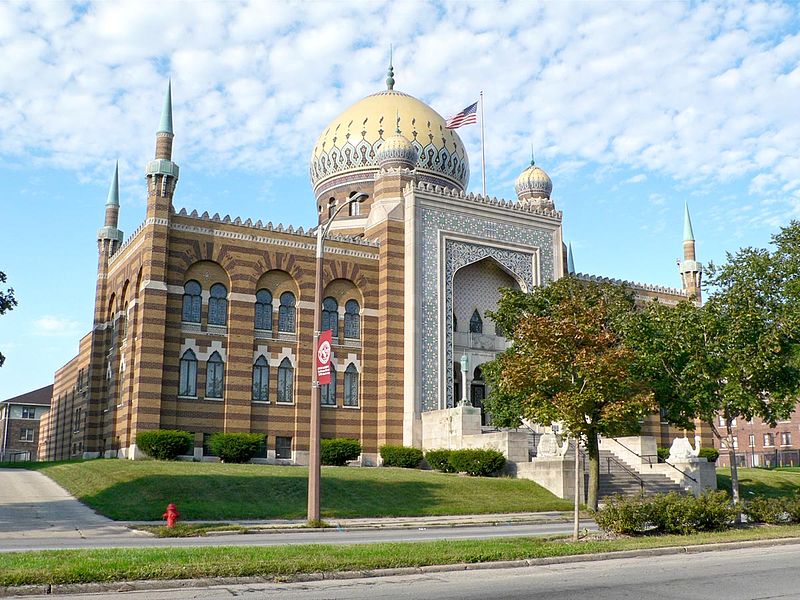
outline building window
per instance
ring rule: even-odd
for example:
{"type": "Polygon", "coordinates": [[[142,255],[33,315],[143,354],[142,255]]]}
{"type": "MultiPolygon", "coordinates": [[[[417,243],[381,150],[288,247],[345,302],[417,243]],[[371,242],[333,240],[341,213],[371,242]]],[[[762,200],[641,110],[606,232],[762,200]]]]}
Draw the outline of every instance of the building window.
{"type": "Polygon", "coordinates": [[[208,325],[226,325],[227,317],[227,289],[223,284],[218,283],[211,286],[210,291],[208,321],[208,325]]]}
{"type": "Polygon", "coordinates": [[[470,322],[470,333],[482,333],[483,327],[482,320],[479,313],[477,309],[473,313],[470,322]]]}
{"type": "Polygon", "coordinates": [[[347,301],[345,305],[344,326],[344,335],[346,339],[360,339],[360,308],[358,302],[353,299],[347,301]]]}
{"type": "Polygon", "coordinates": [[[81,427],[82,408],[79,407],[74,410],[73,419],[73,431],[77,433],[80,431],[81,427]]]}
{"type": "Polygon", "coordinates": [[[182,320],[185,322],[200,323],[201,317],[201,286],[197,281],[191,280],[184,284],[183,306],[182,313],[182,320]]]}
{"type": "Polygon", "coordinates": [[[20,431],[20,441],[25,442],[33,442],[34,436],[34,430],[31,428],[22,428],[20,431]]]}
{"type": "Polygon", "coordinates": [[[197,361],[195,353],[191,350],[186,350],[182,356],[180,362],[179,389],[179,396],[195,397],[197,386],[197,361]]]}
{"type": "Polygon", "coordinates": [[[219,353],[215,351],[209,358],[207,362],[206,379],[206,398],[223,398],[224,363],[219,353]]]}
{"type": "Polygon", "coordinates": [[[255,317],[254,326],[256,330],[272,330],[272,313],[273,309],[272,302],[272,295],[267,289],[261,289],[256,294],[255,317]]]}
{"type": "Polygon", "coordinates": [[[336,202],[335,198],[331,197],[328,202],[328,219],[332,218],[334,213],[336,209],[336,202]]]}
{"type": "Polygon", "coordinates": [[[209,444],[212,433],[203,433],[203,456],[217,456],[217,454],[213,452],[209,444]]]}
{"type": "Polygon", "coordinates": [[[661,407],[659,410],[660,423],[664,424],[668,422],[667,411],[665,408],[661,407]]]}
{"type": "Polygon", "coordinates": [[[287,437],[277,436],[275,444],[275,455],[276,459],[292,459],[292,437],[287,437]]]}
{"type": "Polygon", "coordinates": [[[338,304],[335,298],[327,297],[323,301],[322,305],[321,326],[321,331],[330,329],[334,339],[338,337],[338,304]]]}
{"type": "Polygon", "coordinates": [[[321,386],[320,394],[321,398],[321,404],[327,406],[336,406],[336,371],[335,367],[331,362],[330,367],[330,384],[326,384],[321,386]]]}
{"type": "Polygon", "coordinates": [[[358,392],[359,374],[354,364],[350,363],[346,369],[344,377],[344,398],[343,402],[344,406],[354,407],[358,407],[358,392]]]}
{"type": "Polygon", "coordinates": [[[763,434],[763,445],[766,447],[770,447],[774,446],[774,434],[772,433],[767,433],[763,434]]]}
{"type": "Polygon", "coordinates": [[[738,449],[738,437],[734,437],[736,436],[732,437],[732,445],[733,449],[738,449]]]}
{"type": "Polygon", "coordinates": [[[789,432],[781,432],[780,437],[781,435],[781,445],[784,446],[791,446],[792,442],[791,437],[791,433],[789,432]]]}
{"type": "Polygon", "coordinates": [[[284,358],[278,368],[278,379],[277,402],[282,403],[293,403],[293,367],[288,358],[284,358]]]}
{"type": "Polygon", "coordinates": [[[264,402],[268,401],[269,373],[269,366],[267,361],[262,354],[255,362],[253,368],[252,396],[252,400],[264,402]]]}
{"type": "MultiPolygon", "coordinates": [[[[349,216],[359,216],[360,212],[360,203],[358,202],[351,202],[349,205],[349,216]]],[[[351,196],[352,198],[352,193],[351,196]]]]}
{"type": "Polygon", "coordinates": [[[755,447],[755,434],[749,434],[749,447],[755,447]]]}
{"type": "Polygon", "coordinates": [[[280,295],[279,318],[278,332],[295,333],[295,297],[293,293],[287,291],[280,295]]]}
{"type": "Polygon", "coordinates": [[[36,408],[31,406],[22,406],[22,419],[36,419],[36,408]]]}

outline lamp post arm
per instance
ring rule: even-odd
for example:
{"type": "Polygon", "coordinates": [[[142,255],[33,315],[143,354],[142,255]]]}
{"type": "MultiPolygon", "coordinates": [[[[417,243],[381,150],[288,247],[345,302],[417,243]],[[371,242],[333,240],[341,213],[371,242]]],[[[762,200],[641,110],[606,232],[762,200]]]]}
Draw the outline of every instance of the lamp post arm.
{"type": "Polygon", "coordinates": [[[322,257],[324,250],[324,239],[327,235],[332,224],[337,215],[345,208],[355,203],[360,203],[367,196],[358,194],[343,204],[337,207],[333,214],[328,219],[326,223],[317,227],[317,240],[316,257],[318,258],[322,257]]]}

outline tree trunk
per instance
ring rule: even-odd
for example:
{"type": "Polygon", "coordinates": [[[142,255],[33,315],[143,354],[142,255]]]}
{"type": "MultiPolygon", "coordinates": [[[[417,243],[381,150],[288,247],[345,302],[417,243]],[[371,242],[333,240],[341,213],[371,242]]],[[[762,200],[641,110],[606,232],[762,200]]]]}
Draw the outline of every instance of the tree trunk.
{"type": "Polygon", "coordinates": [[[741,521],[740,500],[738,474],[738,466],[737,466],[735,449],[733,446],[732,419],[726,416],[726,432],[727,430],[726,440],[731,471],[731,487],[733,500],[736,511],[735,521],[738,525],[741,521]]]}
{"type": "Polygon", "coordinates": [[[597,431],[592,429],[588,432],[587,439],[587,451],[589,467],[589,475],[587,499],[587,506],[592,510],[597,510],[598,506],[599,480],[600,471],[599,454],[599,444],[597,431]]]}

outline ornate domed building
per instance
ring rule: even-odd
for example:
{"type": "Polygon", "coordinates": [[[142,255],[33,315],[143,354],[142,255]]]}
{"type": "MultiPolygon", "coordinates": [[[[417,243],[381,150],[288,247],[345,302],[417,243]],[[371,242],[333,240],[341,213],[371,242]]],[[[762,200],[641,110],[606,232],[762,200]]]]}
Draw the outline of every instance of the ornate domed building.
{"type": "MultiPolygon", "coordinates": [[[[326,227],[321,326],[332,331],[332,381],[321,388],[322,436],[356,438],[362,443],[361,465],[379,464],[379,447],[390,443],[425,448],[475,446],[502,448],[511,461],[527,461],[527,438],[520,432],[481,433],[488,421],[481,404],[487,392],[480,367],[508,345],[487,314],[497,306],[501,288],[534,289],[564,276],[568,265],[562,234],[562,215],[552,200],[552,179],[534,162],[516,178],[516,201],[500,200],[468,193],[469,161],[463,142],[437,111],[411,95],[395,90],[391,68],[385,89],[360,100],[332,120],[313,145],[309,170],[318,219],[309,230],[252,219],[173,210],[180,169],[172,160],[172,109],[169,89],[156,139],[155,158],[146,164],[147,208],[142,225],[125,240],[118,227],[119,196],[116,178],[106,202],[103,226],[98,233],[99,264],[93,329],[81,340],[79,354],[56,373],[52,408],[42,426],[39,457],[49,459],[98,456],[139,457],[135,434],[153,428],[191,431],[195,445],[186,458],[213,460],[207,439],[215,432],[259,432],[265,440],[256,462],[305,464],[308,457],[312,389],[316,228],[326,227]]],[[[675,301],[686,296],[684,291],[638,285],[637,294],[675,301]]],[[[692,255],[683,275],[687,290],[699,280],[699,265],[692,255]]]]}

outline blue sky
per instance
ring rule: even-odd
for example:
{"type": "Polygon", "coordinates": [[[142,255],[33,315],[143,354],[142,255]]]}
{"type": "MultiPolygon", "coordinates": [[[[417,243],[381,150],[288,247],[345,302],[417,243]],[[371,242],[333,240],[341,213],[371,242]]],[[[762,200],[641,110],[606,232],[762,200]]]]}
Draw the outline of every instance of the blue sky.
{"type": "MultiPolygon", "coordinates": [[[[306,227],[314,221],[314,204],[307,173],[308,158],[317,136],[338,113],[361,97],[383,88],[389,43],[394,43],[396,89],[413,94],[447,117],[485,94],[488,193],[513,199],[513,179],[527,165],[532,142],[538,162],[553,178],[555,206],[564,212],[564,235],[573,245],[577,271],[669,286],[680,285],[675,261],[681,254],[683,202],[691,206],[700,261],[724,260],[725,253],[747,245],[764,246],[779,227],[800,216],[800,12],[796,3],[498,2],[474,2],[80,2],[0,2],[0,266],[15,289],[20,306],[0,319],[0,349],[8,357],[0,372],[0,399],[52,382],[53,371],[76,354],[78,339],[91,328],[96,268],[96,237],[115,160],[120,160],[122,230],[129,235],[143,219],[146,195],[142,167],[151,156],[167,77],[173,77],[175,159],[181,168],[175,206],[306,227]]],[[[470,125],[459,130],[471,154],[471,191],[481,190],[479,128],[470,125]]]]}

